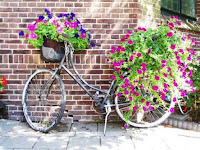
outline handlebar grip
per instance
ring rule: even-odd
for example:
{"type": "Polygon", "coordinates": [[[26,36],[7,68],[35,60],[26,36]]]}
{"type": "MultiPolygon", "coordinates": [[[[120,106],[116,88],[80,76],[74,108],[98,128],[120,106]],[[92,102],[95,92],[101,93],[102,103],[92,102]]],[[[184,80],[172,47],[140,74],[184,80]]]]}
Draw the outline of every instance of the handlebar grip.
{"type": "Polygon", "coordinates": [[[100,48],[101,44],[100,43],[96,43],[96,42],[92,40],[91,43],[92,44],[96,46],[99,46],[100,48]]]}
{"type": "Polygon", "coordinates": [[[71,39],[71,36],[68,35],[64,33],[62,33],[62,36],[67,37],[65,38],[71,39]]]}

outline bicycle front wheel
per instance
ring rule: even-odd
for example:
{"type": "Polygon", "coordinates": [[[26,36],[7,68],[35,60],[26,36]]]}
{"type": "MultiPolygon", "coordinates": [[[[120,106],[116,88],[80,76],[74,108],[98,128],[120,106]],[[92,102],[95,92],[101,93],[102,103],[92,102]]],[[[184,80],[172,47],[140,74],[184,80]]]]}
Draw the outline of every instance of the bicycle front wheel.
{"type": "MultiPolygon", "coordinates": [[[[128,102],[124,96],[118,97],[117,95],[115,98],[116,111],[120,118],[126,122],[128,124],[135,127],[152,127],[161,124],[164,120],[168,118],[171,113],[170,109],[172,108],[173,109],[175,104],[176,103],[171,100],[165,101],[163,101],[161,106],[161,104],[158,105],[159,102],[157,100],[154,96],[154,95],[143,90],[144,91],[139,94],[142,95],[144,100],[146,100],[148,99],[147,105],[145,110],[141,109],[135,109],[134,111],[133,109],[137,107],[138,106],[133,106],[131,105],[129,101],[128,102]],[[133,111],[131,113],[126,111],[128,110],[131,110],[131,108],[133,111]],[[130,119],[125,119],[128,118],[130,119]]],[[[119,91],[119,87],[117,87],[117,91],[119,91]]]]}
{"type": "Polygon", "coordinates": [[[54,74],[56,73],[51,70],[47,69],[38,69],[31,75],[25,85],[23,92],[22,99],[22,103],[24,115],[27,122],[30,126],[32,129],[43,132],[47,132],[49,131],[57,125],[61,119],[65,109],[66,97],[65,89],[64,86],[63,82],[58,74],[54,74]]]}

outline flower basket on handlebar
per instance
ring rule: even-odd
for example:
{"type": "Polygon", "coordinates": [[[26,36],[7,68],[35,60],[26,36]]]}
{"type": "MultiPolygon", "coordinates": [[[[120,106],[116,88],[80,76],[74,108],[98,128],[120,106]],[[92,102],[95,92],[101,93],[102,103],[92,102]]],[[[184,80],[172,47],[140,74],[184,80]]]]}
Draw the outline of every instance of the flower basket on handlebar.
{"type": "Polygon", "coordinates": [[[65,54],[65,47],[64,42],[57,42],[53,40],[47,39],[45,38],[43,45],[41,48],[41,59],[47,62],[60,62],[64,56],[65,54]]]}

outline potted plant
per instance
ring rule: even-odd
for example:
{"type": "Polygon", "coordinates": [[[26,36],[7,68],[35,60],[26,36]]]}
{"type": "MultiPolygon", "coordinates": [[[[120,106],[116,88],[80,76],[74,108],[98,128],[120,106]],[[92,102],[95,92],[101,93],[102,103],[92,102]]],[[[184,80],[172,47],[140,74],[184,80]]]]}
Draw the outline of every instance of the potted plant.
{"type": "MultiPolygon", "coordinates": [[[[25,37],[27,41],[35,47],[41,49],[39,48],[49,47],[53,48],[56,51],[60,53],[64,53],[64,40],[68,40],[73,46],[75,50],[75,51],[82,50],[86,49],[90,44],[90,34],[88,31],[84,30],[79,20],[76,18],[74,13],[68,13],[60,14],[57,16],[49,11],[49,10],[45,9],[44,14],[44,15],[39,17],[38,20],[34,21],[32,24],[28,25],[27,30],[19,32],[19,36],[25,37]],[[71,38],[72,39],[68,39],[62,36],[62,32],[70,36],[71,38]]],[[[90,45],[93,46],[95,45],[90,45]]]]}
{"type": "MultiPolygon", "coordinates": [[[[119,85],[119,89],[115,93],[117,97],[123,97],[125,101],[130,103],[130,107],[125,110],[124,117],[127,121],[131,119],[130,115],[137,111],[140,112],[149,112],[161,106],[162,108],[166,107],[166,101],[172,101],[176,102],[180,98],[184,97],[190,93],[195,92],[195,88],[193,85],[193,81],[191,77],[193,73],[190,66],[197,59],[199,66],[199,59],[195,51],[191,47],[198,44],[197,42],[192,39],[189,35],[186,36],[180,33],[177,28],[182,24],[178,21],[178,17],[171,17],[170,21],[165,24],[158,25],[155,29],[148,29],[140,27],[136,31],[130,32],[123,38],[121,39],[122,43],[116,47],[112,47],[109,53],[109,61],[113,64],[114,70],[114,74],[110,77],[116,80],[117,84],[119,85]],[[142,96],[143,90],[152,95],[155,99],[150,99],[147,95],[146,97],[142,96]],[[125,77],[124,74],[128,74],[125,77]]],[[[168,110],[172,113],[174,112],[174,108],[172,107],[168,110]]]]}
{"type": "MultiPolygon", "coordinates": [[[[4,86],[8,85],[7,84],[6,77],[1,77],[0,80],[0,94],[3,94],[4,92],[4,86]]],[[[0,101],[0,109],[4,106],[3,102],[0,101]]]]}

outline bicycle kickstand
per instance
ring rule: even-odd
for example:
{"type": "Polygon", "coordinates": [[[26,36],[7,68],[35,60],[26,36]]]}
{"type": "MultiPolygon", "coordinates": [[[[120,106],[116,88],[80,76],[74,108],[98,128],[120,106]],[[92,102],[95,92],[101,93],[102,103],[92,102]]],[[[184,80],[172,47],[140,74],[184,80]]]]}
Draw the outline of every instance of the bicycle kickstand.
{"type": "Polygon", "coordinates": [[[110,101],[108,101],[106,107],[105,106],[106,112],[106,114],[104,128],[104,137],[106,133],[107,121],[108,117],[111,111],[110,101]]]}

